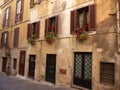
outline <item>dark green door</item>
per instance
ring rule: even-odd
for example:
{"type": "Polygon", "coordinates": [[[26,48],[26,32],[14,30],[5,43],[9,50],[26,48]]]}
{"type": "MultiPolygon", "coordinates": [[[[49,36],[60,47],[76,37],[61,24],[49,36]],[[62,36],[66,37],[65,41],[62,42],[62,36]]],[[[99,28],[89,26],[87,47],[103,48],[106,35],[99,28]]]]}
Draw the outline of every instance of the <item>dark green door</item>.
{"type": "Polygon", "coordinates": [[[91,81],[92,77],[92,53],[88,52],[89,53],[85,52],[76,52],[74,55],[74,73],[73,84],[76,85],[90,89],[93,87],[91,87],[92,83],[92,79],[91,81]]]}
{"type": "Polygon", "coordinates": [[[3,57],[2,66],[2,72],[6,72],[7,59],[8,58],[3,57]]]}
{"type": "Polygon", "coordinates": [[[46,61],[46,76],[45,80],[52,83],[55,83],[55,79],[56,67],[56,55],[54,54],[47,54],[46,61]]]}
{"type": "Polygon", "coordinates": [[[34,79],[35,71],[35,62],[36,56],[34,55],[30,55],[29,58],[29,77],[34,79]]]}

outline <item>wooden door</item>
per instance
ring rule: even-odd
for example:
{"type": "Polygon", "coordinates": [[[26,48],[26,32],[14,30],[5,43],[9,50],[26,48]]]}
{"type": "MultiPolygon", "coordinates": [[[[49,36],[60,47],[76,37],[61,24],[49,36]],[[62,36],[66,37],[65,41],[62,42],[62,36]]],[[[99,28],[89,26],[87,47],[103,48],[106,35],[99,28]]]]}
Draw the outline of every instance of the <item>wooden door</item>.
{"type": "Polygon", "coordinates": [[[35,62],[36,56],[34,55],[30,55],[29,58],[29,74],[28,72],[29,77],[34,79],[35,71],[35,62]]]}
{"type": "Polygon", "coordinates": [[[24,76],[25,63],[25,59],[26,51],[20,51],[20,55],[19,66],[19,74],[23,76],[24,76]]]}
{"type": "Polygon", "coordinates": [[[56,75],[55,77],[56,71],[56,55],[54,54],[47,54],[46,63],[46,76],[45,80],[52,83],[55,83],[55,79],[56,75]]]}
{"type": "Polygon", "coordinates": [[[91,79],[92,75],[92,53],[88,53],[84,52],[86,53],[81,53],[79,52],[78,54],[78,52],[74,54],[74,71],[73,84],[76,85],[90,89],[91,89],[91,83],[92,83],[91,79]]]}
{"type": "Polygon", "coordinates": [[[8,58],[3,57],[2,64],[2,72],[6,72],[7,59],[8,58]]]}

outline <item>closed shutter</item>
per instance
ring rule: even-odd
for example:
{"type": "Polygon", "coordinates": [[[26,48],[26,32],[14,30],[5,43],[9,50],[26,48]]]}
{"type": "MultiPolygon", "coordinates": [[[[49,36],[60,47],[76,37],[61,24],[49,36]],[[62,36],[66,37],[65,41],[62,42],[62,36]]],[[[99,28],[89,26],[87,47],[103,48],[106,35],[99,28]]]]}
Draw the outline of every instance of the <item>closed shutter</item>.
{"type": "Polygon", "coordinates": [[[38,4],[42,3],[41,2],[41,0],[38,0],[38,4]]]}
{"type": "Polygon", "coordinates": [[[13,47],[18,47],[19,39],[19,28],[15,28],[14,32],[14,36],[13,47]]]}
{"type": "Polygon", "coordinates": [[[95,30],[96,24],[96,17],[95,12],[96,14],[95,9],[95,5],[90,5],[89,8],[89,30],[91,31],[95,31],[96,29],[95,30]]]}
{"type": "Polygon", "coordinates": [[[119,11],[119,27],[120,25],[120,1],[118,1],[119,11]]]}
{"type": "Polygon", "coordinates": [[[32,24],[28,24],[27,37],[27,39],[31,37],[32,35],[32,24]]]}
{"type": "Polygon", "coordinates": [[[23,14],[24,4],[24,0],[21,0],[21,7],[20,16],[20,20],[21,22],[23,18],[23,14]]]}
{"type": "Polygon", "coordinates": [[[37,28],[36,33],[36,39],[39,39],[40,27],[40,22],[36,22],[36,30],[37,28]]]}
{"type": "Polygon", "coordinates": [[[48,32],[48,28],[49,24],[48,26],[49,23],[49,19],[46,19],[45,22],[45,36],[46,36],[48,32]]]}
{"type": "Polygon", "coordinates": [[[56,16],[55,19],[55,36],[58,36],[58,16],[56,16]]]}

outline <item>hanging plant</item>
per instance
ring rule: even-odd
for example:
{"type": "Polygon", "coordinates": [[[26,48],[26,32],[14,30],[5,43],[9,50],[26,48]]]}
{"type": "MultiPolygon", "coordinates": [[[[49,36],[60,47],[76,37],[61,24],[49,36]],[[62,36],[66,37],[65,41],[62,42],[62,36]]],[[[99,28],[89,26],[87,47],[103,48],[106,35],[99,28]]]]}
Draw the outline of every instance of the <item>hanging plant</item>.
{"type": "Polygon", "coordinates": [[[29,43],[34,46],[35,44],[35,39],[36,35],[35,34],[31,36],[33,37],[28,38],[28,43],[29,43]]]}
{"type": "Polygon", "coordinates": [[[86,32],[88,28],[88,24],[84,24],[80,27],[75,29],[76,40],[81,41],[82,41],[82,42],[87,40],[88,37],[88,33],[86,32]]]}
{"type": "Polygon", "coordinates": [[[48,32],[48,34],[46,36],[46,41],[51,44],[51,42],[52,44],[55,38],[54,32],[48,32]]]}

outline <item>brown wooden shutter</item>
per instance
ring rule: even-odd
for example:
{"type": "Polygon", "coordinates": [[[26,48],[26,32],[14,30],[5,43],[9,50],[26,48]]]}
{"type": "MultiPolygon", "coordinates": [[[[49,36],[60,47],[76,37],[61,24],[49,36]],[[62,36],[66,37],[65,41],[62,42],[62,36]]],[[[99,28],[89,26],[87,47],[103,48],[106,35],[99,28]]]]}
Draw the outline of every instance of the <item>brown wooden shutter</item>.
{"type": "Polygon", "coordinates": [[[8,44],[8,31],[4,32],[6,33],[6,42],[5,47],[8,48],[9,44],[8,46],[9,42],[8,44]]]}
{"type": "Polygon", "coordinates": [[[3,48],[4,44],[3,39],[4,41],[3,36],[3,32],[1,35],[1,48],[3,48]]]}
{"type": "Polygon", "coordinates": [[[8,16],[7,26],[11,25],[10,24],[10,19],[11,11],[11,7],[12,6],[8,7],[9,11],[8,16]]]}
{"type": "Polygon", "coordinates": [[[38,0],[38,4],[42,3],[41,2],[41,0],[38,0]]]}
{"type": "Polygon", "coordinates": [[[56,16],[55,19],[55,36],[58,36],[58,16],[56,16]]]}
{"type": "Polygon", "coordinates": [[[70,24],[71,27],[70,34],[73,34],[74,26],[74,16],[75,18],[74,13],[76,11],[71,11],[71,26],[70,24]]]}
{"type": "Polygon", "coordinates": [[[28,24],[27,37],[27,39],[31,37],[32,35],[32,24],[28,24]]]}
{"type": "Polygon", "coordinates": [[[31,9],[34,5],[32,4],[34,4],[34,0],[30,0],[30,7],[31,9]]]}
{"type": "Polygon", "coordinates": [[[3,18],[2,27],[5,27],[5,21],[6,13],[6,9],[3,13],[3,18]]]}
{"type": "Polygon", "coordinates": [[[15,28],[14,32],[14,36],[13,47],[18,47],[19,37],[19,28],[15,28]]]}
{"type": "Polygon", "coordinates": [[[48,28],[49,24],[48,26],[49,23],[49,19],[46,19],[45,22],[45,36],[46,36],[48,32],[48,28]]]}
{"type": "Polygon", "coordinates": [[[36,30],[37,28],[36,33],[36,39],[39,39],[40,27],[40,21],[39,21],[37,22],[36,23],[36,30]]]}
{"type": "Polygon", "coordinates": [[[96,29],[95,30],[96,24],[96,17],[95,12],[96,14],[95,9],[95,5],[90,5],[89,8],[89,30],[91,31],[95,31],[96,29]]]}
{"type": "Polygon", "coordinates": [[[23,14],[24,6],[24,0],[21,0],[21,7],[20,16],[20,20],[21,22],[23,18],[23,14]]]}

